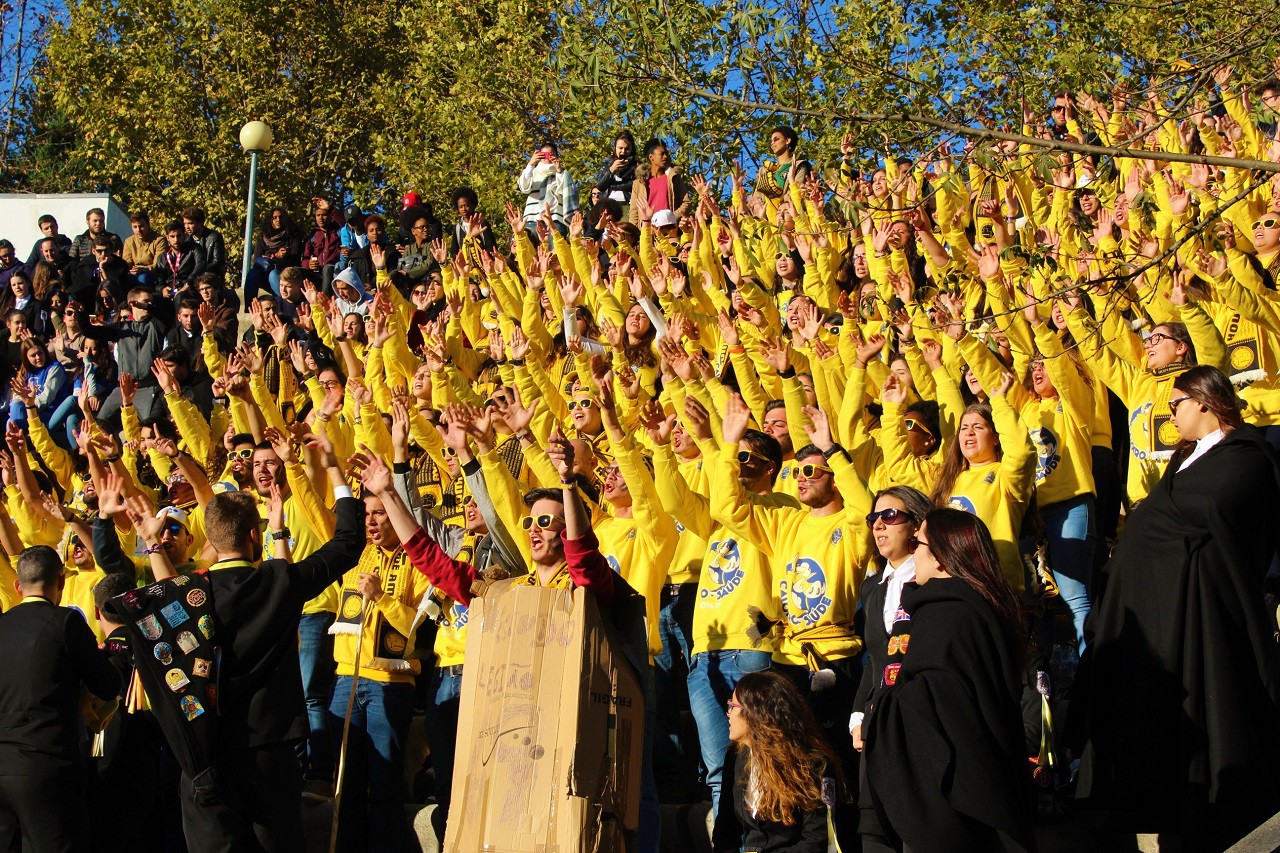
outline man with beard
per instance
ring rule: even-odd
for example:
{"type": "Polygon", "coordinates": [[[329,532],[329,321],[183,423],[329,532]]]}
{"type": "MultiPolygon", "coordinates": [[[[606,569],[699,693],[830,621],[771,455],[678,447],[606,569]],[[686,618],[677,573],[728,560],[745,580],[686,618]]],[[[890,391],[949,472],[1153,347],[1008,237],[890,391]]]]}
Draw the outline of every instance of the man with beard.
{"type": "Polygon", "coordinates": [[[800,507],[793,497],[773,490],[782,463],[779,442],[763,432],[747,429],[736,448],[719,448],[713,440],[710,416],[696,400],[686,399],[685,419],[690,432],[681,429],[674,415],[666,417],[657,403],[649,404],[641,416],[655,448],[655,480],[663,506],[683,529],[681,535],[701,542],[700,573],[692,620],[691,663],[687,680],[691,710],[698,728],[698,740],[715,811],[719,806],[729,735],[726,708],[737,682],[744,674],[769,669],[775,644],[770,636],[758,637],[758,617],[777,623],[782,613],[774,594],[768,554],[712,519],[706,472],[718,469],[721,453],[736,453],[740,467],[739,482],[747,498],[757,505],[800,507]],[[688,446],[703,450],[700,472],[678,464],[677,459],[689,455],[688,446]]]}
{"type": "Polygon", "coordinates": [[[139,582],[148,583],[155,579],[157,568],[161,577],[171,568],[176,574],[185,575],[208,567],[208,561],[194,558],[192,548],[194,541],[187,512],[174,506],[166,506],[155,512],[148,501],[140,496],[124,498],[124,479],[114,474],[107,474],[99,490],[98,511],[94,517],[92,534],[93,556],[104,573],[123,574],[139,582]],[[122,551],[117,532],[121,515],[126,518],[145,545],[144,557],[132,559],[122,551]],[[165,562],[157,564],[162,555],[165,562]]]}
{"type": "MultiPolygon", "coordinates": [[[[775,635],[774,667],[794,681],[811,706],[847,780],[857,778],[857,754],[852,748],[845,723],[861,676],[861,641],[854,630],[854,619],[869,549],[865,517],[872,507],[872,497],[847,454],[831,437],[826,413],[815,407],[803,408],[811,424],[805,427],[812,443],[796,451],[798,498],[803,507],[769,506],[753,501],[743,488],[744,469],[738,454],[723,453],[711,477],[710,501],[712,518],[769,556],[775,594],[782,603],[782,617],[771,633],[775,635]]],[[[722,424],[724,447],[741,447],[751,413],[740,395],[731,393],[722,424]]],[[[832,808],[833,823],[842,849],[857,849],[857,805],[845,803],[832,808]]]]}

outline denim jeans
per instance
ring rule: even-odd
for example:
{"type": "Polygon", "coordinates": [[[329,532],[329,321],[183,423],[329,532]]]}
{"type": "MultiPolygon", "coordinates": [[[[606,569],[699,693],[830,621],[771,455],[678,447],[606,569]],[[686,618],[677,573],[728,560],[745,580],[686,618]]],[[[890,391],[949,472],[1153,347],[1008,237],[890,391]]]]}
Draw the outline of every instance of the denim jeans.
{"type": "Polygon", "coordinates": [[[661,805],[654,772],[653,755],[657,729],[657,707],[655,685],[652,667],[646,667],[644,672],[640,673],[644,685],[645,697],[645,720],[642,765],[642,785],[636,845],[637,853],[659,853],[661,836],[661,805]]]}
{"type": "Polygon", "coordinates": [[[244,305],[246,309],[258,295],[260,291],[268,291],[279,297],[279,271],[271,260],[259,257],[254,262],[251,267],[244,283],[244,305]]]}
{"type": "Polygon", "coordinates": [[[1089,595],[1097,537],[1095,503],[1092,495],[1082,495],[1071,499],[1043,507],[1041,511],[1048,542],[1048,559],[1063,602],[1071,612],[1075,630],[1078,652],[1082,655],[1085,647],[1084,625],[1091,608],[1089,595]]]}
{"type": "Polygon", "coordinates": [[[66,449],[77,448],[75,434],[79,428],[82,418],[79,410],[77,397],[73,395],[68,397],[48,416],[47,425],[51,436],[55,442],[66,449]]]}
{"type": "MultiPolygon", "coordinates": [[[[338,829],[338,850],[400,850],[409,832],[404,807],[406,796],[403,769],[405,743],[412,715],[414,691],[413,684],[380,682],[361,677],[356,688],[356,698],[352,708],[338,829]]],[[[329,718],[335,749],[340,748],[345,714],[354,679],[348,675],[336,678],[329,718]]]]}
{"type": "Polygon", "coordinates": [[[662,592],[659,619],[659,632],[663,649],[655,657],[654,676],[657,705],[657,729],[654,747],[654,772],[661,801],[668,804],[688,802],[686,762],[682,741],[682,712],[689,704],[687,681],[691,648],[692,624],[698,586],[696,582],[677,586],[665,586],[662,592]]]}
{"type": "Polygon", "coordinates": [[[456,740],[462,682],[462,673],[446,674],[438,670],[433,673],[431,694],[434,698],[428,710],[426,722],[427,734],[435,780],[435,793],[437,805],[433,823],[442,839],[447,821],[456,748],[456,740]]]}
{"type": "Polygon", "coordinates": [[[767,652],[740,650],[721,650],[700,653],[694,656],[688,677],[688,690],[691,709],[697,725],[702,761],[706,769],[706,780],[712,795],[713,812],[718,809],[723,782],[724,761],[730,743],[727,713],[727,705],[740,678],[745,674],[767,670],[771,665],[771,654],[767,652]]]}
{"type": "Polygon", "coordinates": [[[327,714],[336,666],[333,657],[333,639],[328,630],[335,617],[333,613],[302,614],[299,625],[299,659],[306,705],[309,730],[308,738],[298,747],[299,756],[306,778],[328,780],[333,778],[334,764],[327,714]]]}

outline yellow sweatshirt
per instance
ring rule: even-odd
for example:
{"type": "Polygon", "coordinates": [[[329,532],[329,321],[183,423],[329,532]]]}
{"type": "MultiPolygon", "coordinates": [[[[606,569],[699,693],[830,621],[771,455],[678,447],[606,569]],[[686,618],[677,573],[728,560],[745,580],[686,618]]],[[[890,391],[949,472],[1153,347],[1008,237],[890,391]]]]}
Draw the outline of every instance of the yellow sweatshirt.
{"type": "Polygon", "coordinates": [[[824,516],[814,516],[808,508],[760,505],[748,498],[739,482],[740,466],[735,453],[722,453],[711,477],[711,517],[767,555],[783,614],[782,636],[773,659],[786,664],[820,666],[820,659],[841,659],[859,654],[863,643],[854,631],[853,622],[870,547],[865,517],[872,507],[872,497],[846,457],[839,453],[828,460],[844,503],[843,510],[824,516]]]}
{"type": "Polygon", "coordinates": [[[1020,590],[1024,587],[1023,570],[1018,544],[1022,519],[1032,497],[1037,456],[1025,427],[1007,400],[1000,395],[991,397],[992,412],[1003,453],[1001,460],[969,467],[961,472],[947,497],[947,505],[973,513],[987,525],[1006,575],[1015,588],[1020,590]]]}

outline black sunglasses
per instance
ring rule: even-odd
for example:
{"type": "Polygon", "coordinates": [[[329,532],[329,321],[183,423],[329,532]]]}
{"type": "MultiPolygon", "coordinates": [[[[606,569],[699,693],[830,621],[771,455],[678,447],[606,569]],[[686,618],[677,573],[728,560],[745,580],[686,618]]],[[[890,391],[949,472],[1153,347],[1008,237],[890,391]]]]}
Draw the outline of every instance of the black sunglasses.
{"type": "Polygon", "coordinates": [[[878,520],[882,520],[886,525],[898,525],[907,523],[912,520],[911,516],[904,510],[896,508],[888,508],[881,511],[869,513],[866,517],[866,522],[868,527],[872,527],[878,520]]]}

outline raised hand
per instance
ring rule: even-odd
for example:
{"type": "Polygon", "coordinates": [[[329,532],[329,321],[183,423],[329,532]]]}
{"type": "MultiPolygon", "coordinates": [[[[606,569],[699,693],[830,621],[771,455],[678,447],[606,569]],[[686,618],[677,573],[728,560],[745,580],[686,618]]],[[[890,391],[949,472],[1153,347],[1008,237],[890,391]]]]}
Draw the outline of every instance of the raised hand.
{"type": "Polygon", "coordinates": [[[660,402],[652,400],[642,404],[639,415],[640,423],[644,426],[654,444],[658,446],[664,446],[670,443],[671,435],[676,419],[674,414],[667,416],[660,402]]]}
{"type": "Polygon", "coordinates": [[[563,485],[572,482],[574,475],[573,470],[575,458],[575,452],[573,446],[557,426],[548,440],[547,453],[563,485]]]}
{"type": "Polygon", "coordinates": [[[128,373],[122,373],[119,378],[119,386],[121,393],[122,406],[132,406],[134,402],[136,391],[136,384],[132,375],[128,373]]]}
{"type": "Polygon", "coordinates": [[[180,393],[180,386],[171,366],[160,358],[155,358],[152,363],[151,370],[164,394],[180,393]]]}
{"type": "Polygon", "coordinates": [[[358,406],[363,406],[370,405],[373,400],[373,396],[372,392],[361,379],[354,377],[348,380],[346,388],[347,392],[358,406]]]}
{"type": "Polygon", "coordinates": [[[881,390],[881,398],[882,402],[887,403],[904,404],[906,401],[906,388],[893,372],[889,373],[881,390]]]}
{"type": "Polygon", "coordinates": [[[804,429],[813,444],[825,453],[834,446],[827,414],[821,408],[813,406],[805,406],[802,410],[808,419],[808,423],[804,424],[804,429]]]}
{"type": "Polygon", "coordinates": [[[731,392],[727,402],[722,424],[722,436],[726,445],[731,448],[736,448],[739,442],[745,434],[750,420],[751,414],[750,410],[741,396],[735,392],[731,392]]]}
{"type": "Polygon", "coordinates": [[[867,363],[878,356],[882,351],[886,342],[886,338],[882,335],[878,334],[874,334],[856,346],[856,359],[857,363],[865,367],[867,363]]]}
{"type": "Polygon", "coordinates": [[[705,408],[693,396],[687,396],[685,406],[684,421],[690,433],[699,441],[711,440],[712,436],[711,418],[705,408]]]}
{"type": "Polygon", "coordinates": [[[295,458],[296,452],[296,447],[293,437],[286,432],[273,427],[268,427],[263,433],[264,439],[270,442],[277,455],[283,462],[287,462],[295,458]]]}
{"type": "Polygon", "coordinates": [[[790,345],[780,338],[771,338],[765,340],[762,345],[762,354],[765,361],[774,371],[780,374],[786,371],[789,367],[791,350],[790,345]]]}
{"type": "Polygon", "coordinates": [[[382,495],[392,491],[392,477],[391,470],[382,459],[365,445],[360,445],[360,451],[351,457],[351,466],[359,477],[366,493],[382,495]]]}

